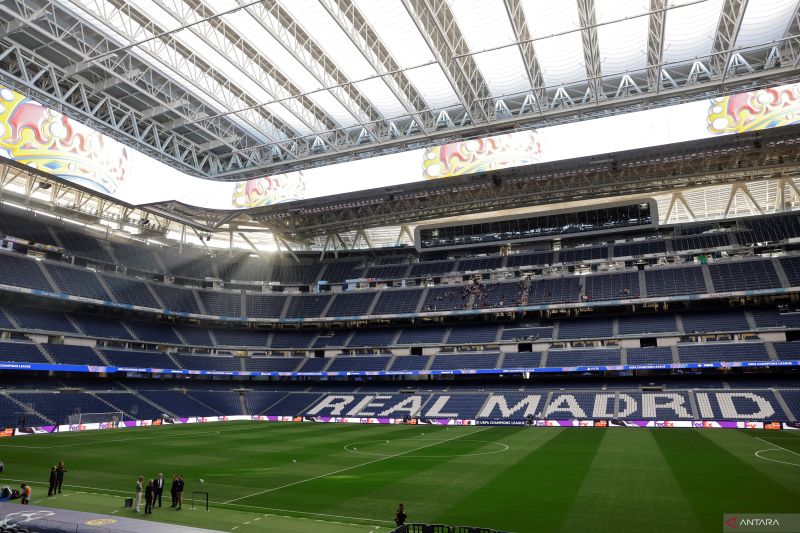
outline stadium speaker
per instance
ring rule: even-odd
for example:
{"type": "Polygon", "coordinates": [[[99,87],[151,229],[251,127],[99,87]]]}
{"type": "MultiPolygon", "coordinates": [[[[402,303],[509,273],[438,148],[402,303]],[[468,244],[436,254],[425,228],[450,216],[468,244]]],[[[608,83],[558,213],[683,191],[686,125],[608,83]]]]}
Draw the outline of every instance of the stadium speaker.
{"type": "Polygon", "coordinates": [[[502,178],[498,176],[493,176],[492,179],[492,181],[495,187],[500,187],[502,184],[502,178]]]}

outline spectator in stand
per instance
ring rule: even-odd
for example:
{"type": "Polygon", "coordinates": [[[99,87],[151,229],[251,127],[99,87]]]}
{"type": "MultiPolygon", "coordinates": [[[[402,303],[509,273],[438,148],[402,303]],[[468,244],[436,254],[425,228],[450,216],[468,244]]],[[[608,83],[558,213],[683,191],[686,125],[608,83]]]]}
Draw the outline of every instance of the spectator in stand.
{"type": "Polygon", "coordinates": [[[139,512],[141,511],[140,507],[141,505],[143,486],[144,479],[143,476],[139,476],[137,480],[136,485],[134,503],[133,507],[135,512],[139,512]]]}
{"type": "Polygon", "coordinates": [[[57,481],[57,468],[55,465],[51,467],[49,481],[48,498],[54,495],[56,491],[57,481]]]}
{"type": "Polygon", "coordinates": [[[154,492],[154,480],[151,479],[147,484],[145,491],[145,514],[152,514],[153,505],[155,493],[154,492]]]}
{"type": "Polygon", "coordinates": [[[64,475],[67,470],[63,461],[60,461],[57,467],[56,473],[57,475],[57,492],[60,494],[62,491],[62,486],[64,479],[64,475]]]}
{"type": "Polygon", "coordinates": [[[21,487],[21,495],[20,493],[21,500],[21,504],[28,505],[30,501],[31,497],[31,487],[23,482],[20,487],[21,487]]]}

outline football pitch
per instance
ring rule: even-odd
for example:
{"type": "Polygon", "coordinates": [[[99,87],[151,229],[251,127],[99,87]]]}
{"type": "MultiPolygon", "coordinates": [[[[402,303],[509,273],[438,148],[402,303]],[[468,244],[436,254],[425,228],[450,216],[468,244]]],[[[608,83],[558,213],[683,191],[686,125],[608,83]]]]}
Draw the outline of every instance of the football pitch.
{"type": "Polygon", "coordinates": [[[652,532],[657,531],[722,531],[722,513],[800,512],[800,433],[738,430],[390,426],[295,423],[238,422],[234,423],[183,425],[20,437],[0,441],[0,459],[6,464],[0,483],[16,487],[24,480],[33,486],[33,504],[133,517],[131,509],[123,509],[123,498],[132,496],[137,475],[153,478],[160,471],[167,479],[163,508],[141,518],[243,533],[260,531],[283,532],[386,532],[393,528],[394,511],[400,501],[406,505],[409,521],[489,527],[513,532],[554,531],[652,532]],[[63,494],[47,498],[48,468],[62,459],[68,467],[63,494]],[[173,473],[183,474],[186,481],[184,510],[176,511],[169,508],[169,483],[173,473]],[[209,492],[211,511],[189,509],[193,490],[209,492]]]}

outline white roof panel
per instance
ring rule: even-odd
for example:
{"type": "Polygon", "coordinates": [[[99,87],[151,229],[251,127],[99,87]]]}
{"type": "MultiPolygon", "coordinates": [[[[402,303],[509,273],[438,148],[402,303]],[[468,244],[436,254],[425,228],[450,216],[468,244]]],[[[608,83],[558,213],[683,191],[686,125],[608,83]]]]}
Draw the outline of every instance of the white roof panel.
{"type": "MultiPolygon", "coordinates": [[[[695,58],[707,56],[711,53],[722,7],[724,0],[707,0],[703,2],[670,9],[666,12],[663,45],[662,61],[667,64],[693,60],[695,58]]],[[[670,0],[669,6],[679,6],[686,3],[685,0],[670,0]]]]}
{"type": "MultiPolygon", "coordinates": [[[[491,48],[511,44],[515,42],[512,26],[502,0],[459,0],[450,6],[460,30],[471,52],[477,52],[491,48]]],[[[518,46],[502,48],[474,55],[474,59],[480,70],[492,95],[501,96],[529,91],[530,87],[518,46]]]]}
{"type": "Polygon", "coordinates": [[[576,2],[554,2],[547,0],[523,0],[523,7],[532,38],[538,39],[533,44],[542,69],[544,81],[547,86],[565,85],[586,79],[586,73],[578,13],[576,2]],[[563,32],[571,32],[554,37],[549,36],[563,32]]]}
{"type": "Polygon", "coordinates": [[[649,13],[649,2],[642,0],[596,0],[595,4],[597,28],[597,34],[601,63],[601,71],[603,75],[613,75],[644,70],[647,65],[647,44],[649,20],[648,16],[635,16],[649,13]],[[633,17],[619,22],[613,22],[627,17],[633,17]]]}
{"type": "Polygon", "coordinates": [[[735,47],[740,48],[756,45],[780,39],[785,35],[793,14],[797,8],[798,0],[752,0],[748,2],[742,21],[735,47]]]}

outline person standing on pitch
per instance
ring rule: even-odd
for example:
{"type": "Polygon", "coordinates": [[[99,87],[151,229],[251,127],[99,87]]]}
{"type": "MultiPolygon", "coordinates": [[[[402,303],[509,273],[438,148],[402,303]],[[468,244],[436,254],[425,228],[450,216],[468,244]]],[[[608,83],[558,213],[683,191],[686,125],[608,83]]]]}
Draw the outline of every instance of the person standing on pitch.
{"type": "Polygon", "coordinates": [[[177,505],[176,510],[182,510],[182,499],[184,487],[184,480],[183,475],[178,475],[177,498],[177,505]]]}
{"type": "Polygon", "coordinates": [[[67,470],[63,461],[60,461],[56,470],[57,478],[57,492],[60,494],[62,491],[62,486],[64,479],[64,475],[67,470]]]}
{"type": "Polygon", "coordinates": [[[164,486],[164,480],[163,473],[159,473],[156,478],[154,482],[154,491],[155,489],[154,498],[154,505],[156,500],[158,503],[158,507],[162,507],[162,498],[164,486]]]}
{"type": "Polygon", "coordinates": [[[21,504],[28,505],[30,501],[31,497],[31,487],[23,482],[20,487],[22,488],[20,496],[21,498],[21,504]]]}
{"type": "Polygon", "coordinates": [[[405,511],[404,504],[400,503],[396,513],[395,523],[399,527],[404,525],[407,518],[405,511]]]}
{"type": "Polygon", "coordinates": [[[57,468],[54,464],[51,468],[49,480],[48,498],[54,495],[56,490],[57,480],[57,468]]]}
{"type": "Polygon", "coordinates": [[[177,495],[179,482],[177,474],[173,474],[171,489],[171,507],[176,509],[178,499],[177,495]]]}
{"type": "Polygon", "coordinates": [[[144,479],[143,476],[139,476],[136,483],[135,495],[134,504],[134,509],[137,513],[141,511],[140,507],[142,498],[143,484],[144,479]]]}
{"type": "Polygon", "coordinates": [[[154,480],[151,479],[147,484],[145,491],[145,514],[152,514],[155,493],[154,492],[154,480]]]}

